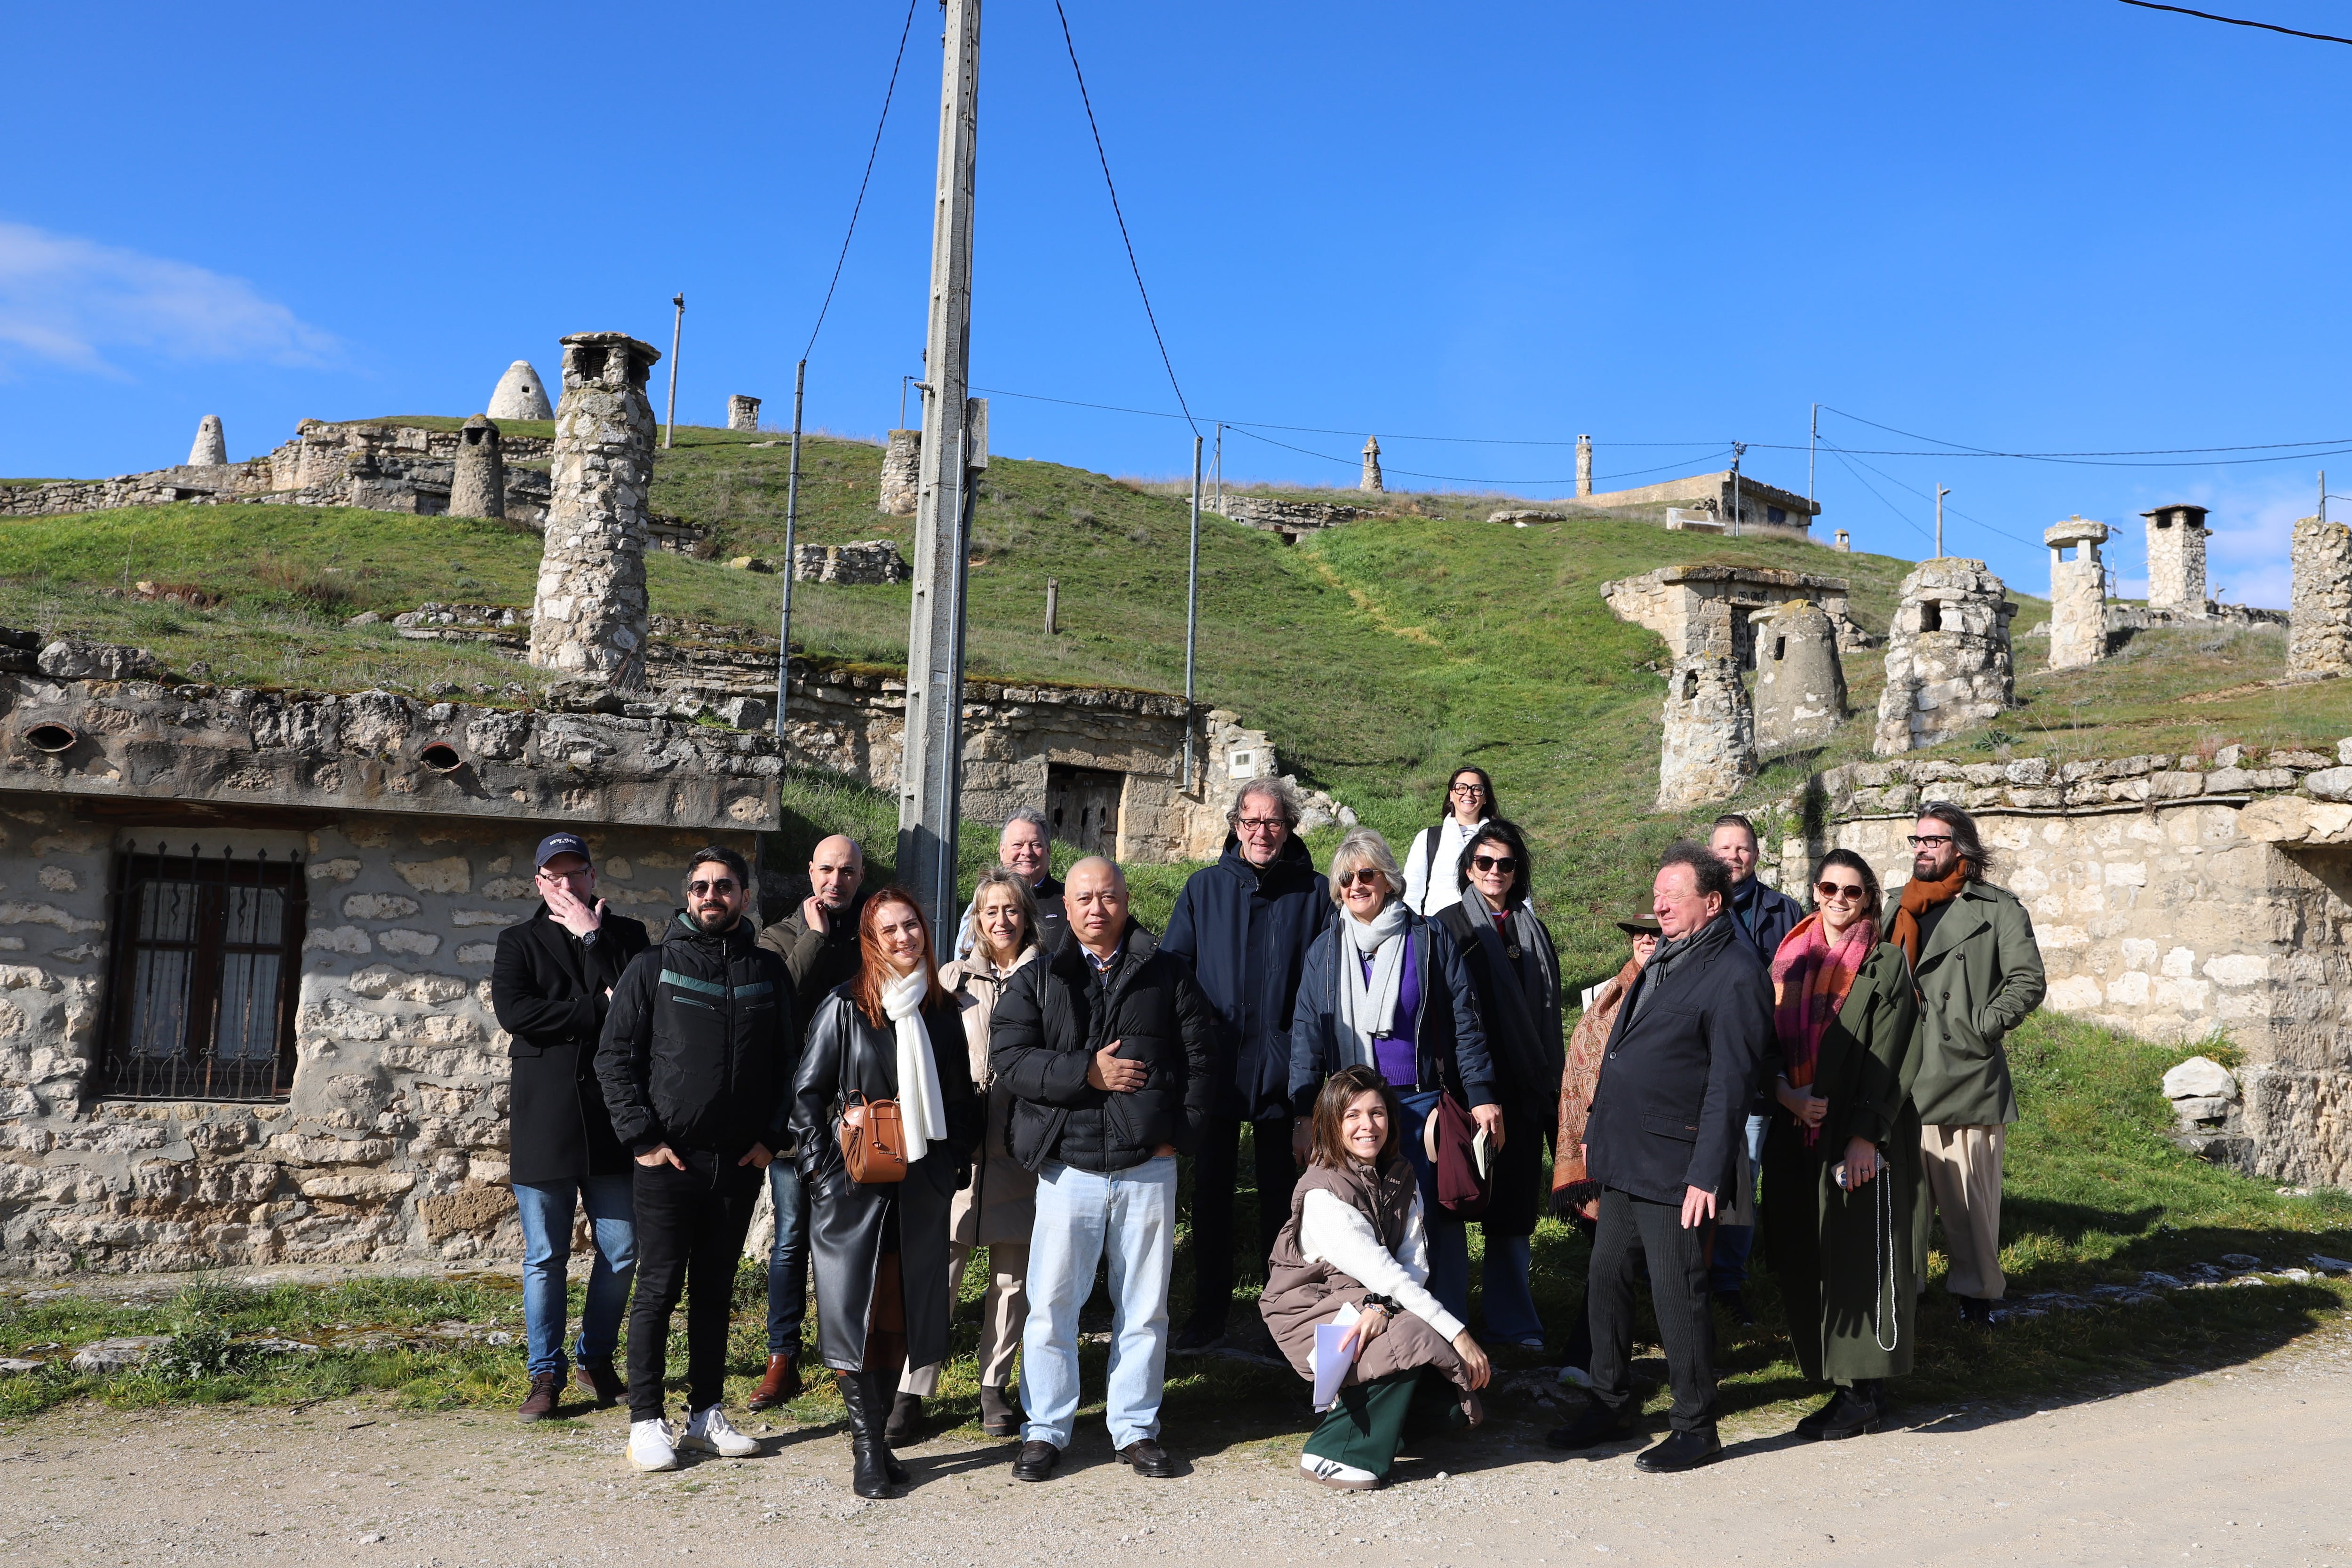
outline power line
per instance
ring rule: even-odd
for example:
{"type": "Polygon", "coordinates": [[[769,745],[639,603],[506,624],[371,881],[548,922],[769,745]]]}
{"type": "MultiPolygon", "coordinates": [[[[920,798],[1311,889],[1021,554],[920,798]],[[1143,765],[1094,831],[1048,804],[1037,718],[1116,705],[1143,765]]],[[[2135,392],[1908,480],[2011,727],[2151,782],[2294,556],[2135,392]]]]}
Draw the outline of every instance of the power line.
{"type": "MultiPolygon", "coordinates": [[[[2042,542],[2022,538],[1948,505],[1945,510],[1953,515],[1997,535],[2036,549],[2043,547],[2042,542]]],[[[1868,468],[1889,483],[1924,499],[1928,499],[1926,492],[1921,491],[1871,464],[1864,463],[1863,467],[1868,468]]],[[[1831,443],[1826,443],[1833,452],[1839,452],[1843,456],[1851,456],[1831,443]]]]}
{"type": "MultiPolygon", "coordinates": [[[[2303,441],[2182,448],[2063,452],[2033,452],[1998,450],[1946,441],[1938,437],[1898,429],[1824,404],[1820,406],[1829,412],[1911,439],[1936,443],[1949,451],[1919,452],[1899,451],[1869,451],[1873,456],[1966,456],[2049,460],[2176,456],[2207,453],[2252,451],[2282,451],[2287,459],[2302,454],[2290,449],[2328,447],[2352,441],[2352,436],[2303,441]]],[[[2200,465],[2145,465],[2149,466],[2203,466],[2200,465]]]]}
{"type": "MultiPolygon", "coordinates": [[[[1404,477],[1430,479],[1457,483],[1489,485],[1546,486],[1575,483],[1574,476],[1535,478],[1501,478],[1429,473],[1383,465],[1384,471],[1404,477]]],[[[1266,445],[1345,467],[1355,460],[1317,451],[1259,434],[1245,425],[1228,421],[1228,426],[1238,433],[1266,445]]],[[[1687,458],[1650,468],[1601,476],[1595,479],[1616,479],[1687,467],[1729,455],[1727,447],[1701,458],[1687,458]]]]}
{"type": "Polygon", "coordinates": [[[2156,0],[2120,0],[2124,4],[2147,9],[2172,13],[2231,25],[2265,30],[2307,39],[2352,45],[2352,38],[2300,30],[2265,22],[2221,16],[2175,5],[2156,3],[2156,0]]]}
{"type": "Polygon", "coordinates": [[[1192,418],[1172,366],[1172,362],[1156,321],[1124,217],[1075,47],[1070,27],[1060,0],[1055,2],[1070,59],[1115,216],[1146,314],[1185,421],[1198,437],[1198,424],[1192,418]]]}
{"type": "Polygon", "coordinates": [[[871,177],[895,89],[918,0],[910,0],[873,140],[858,192],[836,264],[814,326],[802,358],[806,361],[820,332],[839,280],[871,177]]]}

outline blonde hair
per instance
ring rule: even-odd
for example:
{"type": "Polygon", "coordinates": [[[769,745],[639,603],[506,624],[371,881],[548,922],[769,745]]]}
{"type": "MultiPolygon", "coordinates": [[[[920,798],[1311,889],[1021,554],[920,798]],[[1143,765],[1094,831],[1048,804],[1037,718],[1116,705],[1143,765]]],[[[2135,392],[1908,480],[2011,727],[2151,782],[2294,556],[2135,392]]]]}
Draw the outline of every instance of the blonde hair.
{"type": "Polygon", "coordinates": [[[1329,892],[1334,904],[1343,903],[1341,878],[1367,865],[1378,870],[1387,882],[1391,898],[1403,895],[1406,881],[1385,838],[1375,829],[1360,826],[1349,831],[1343,838],[1331,858],[1329,876],[1329,892]]]}
{"type": "Polygon", "coordinates": [[[988,945],[981,921],[982,902],[992,889],[1003,889],[1011,892],[1022,921],[1023,939],[1012,957],[1017,959],[1021,952],[1038,944],[1041,916],[1031,887],[1021,876],[1003,866],[992,868],[977,883],[971,900],[971,919],[968,935],[969,952],[986,954],[988,945]]]}

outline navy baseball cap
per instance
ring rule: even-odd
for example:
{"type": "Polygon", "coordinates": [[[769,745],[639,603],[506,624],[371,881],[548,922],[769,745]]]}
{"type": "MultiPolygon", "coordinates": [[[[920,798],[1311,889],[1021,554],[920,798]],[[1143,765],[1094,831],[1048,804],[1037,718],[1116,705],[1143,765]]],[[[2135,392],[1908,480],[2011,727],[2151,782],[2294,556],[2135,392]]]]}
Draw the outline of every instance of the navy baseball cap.
{"type": "Polygon", "coordinates": [[[585,843],[579,836],[566,832],[551,835],[541,840],[538,847],[534,863],[535,868],[542,868],[553,858],[567,853],[578,855],[584,860],[593,863],[593,858],[585,843]]]}

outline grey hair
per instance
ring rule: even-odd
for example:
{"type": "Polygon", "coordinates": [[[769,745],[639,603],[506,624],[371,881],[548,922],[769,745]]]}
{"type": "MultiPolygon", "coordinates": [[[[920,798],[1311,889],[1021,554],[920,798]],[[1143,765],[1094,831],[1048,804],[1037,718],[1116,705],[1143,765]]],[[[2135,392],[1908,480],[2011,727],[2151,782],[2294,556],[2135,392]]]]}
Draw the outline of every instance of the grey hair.
{"type": "Polygon", "coordinates": [[[1334,852],[1330,865],[1330,895],[1335,905],[1342,902],[1341,877],[1368,865],[1380,872],[1387,882],[1391,897],[1401,897],[1405,889],[1405,880],[1391,847],[1381,834],[1371,828],[1360,826],[1349,831],[1334,852]]]}
{"type": "Polygon", "coordinates": [[[1237,831],[1237,824],[1246,802],[1254,797],[1267,797],[1275,801],[1288,826],[1295,830],[1300,819],[1302,808],[1296,791],[1286,781],[1278,776],[1263,776],[1250,780],[1243,784],[1227,814],[1228,826],[1237,831]]]}
{"type": "Polygon", "coordinates": [[[1027,823],[1036,827],[1042,836],[1050,843],[1052,836],[1048,820],[1043,810],[1034,805],[1023,805],[1015,807],[1010,812],[1000,830],[1000,839],[1003,831],[1015,823],[1027,823]]]}

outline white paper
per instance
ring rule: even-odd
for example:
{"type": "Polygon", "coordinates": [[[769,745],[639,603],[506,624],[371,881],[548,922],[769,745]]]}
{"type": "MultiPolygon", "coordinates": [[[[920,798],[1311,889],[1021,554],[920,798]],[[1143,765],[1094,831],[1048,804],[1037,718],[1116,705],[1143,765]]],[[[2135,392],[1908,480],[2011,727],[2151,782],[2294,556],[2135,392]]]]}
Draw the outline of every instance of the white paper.
{"type": "Polygon", "coordinates": [[[1474,1136],[1472,1147],[1477,1173],[1482,1180],[1489,1178],[1491,1172],[1491,1152],[1489,1132],[1482,1126],[1474,1136]]]}
{"type": "Polygon", "coordinates": [[[1360,1314],[1352,1304],[1343,1304],[1331,1323],[1316,1325],[1309,1363],[1314,1373],[1313,1408],[1318,1414],[1328,1410],[1337,1402],[1338,1393],[1354,1362],[1354,1355],[1341,1352],[1341,1341],[1360,1314]]]}

